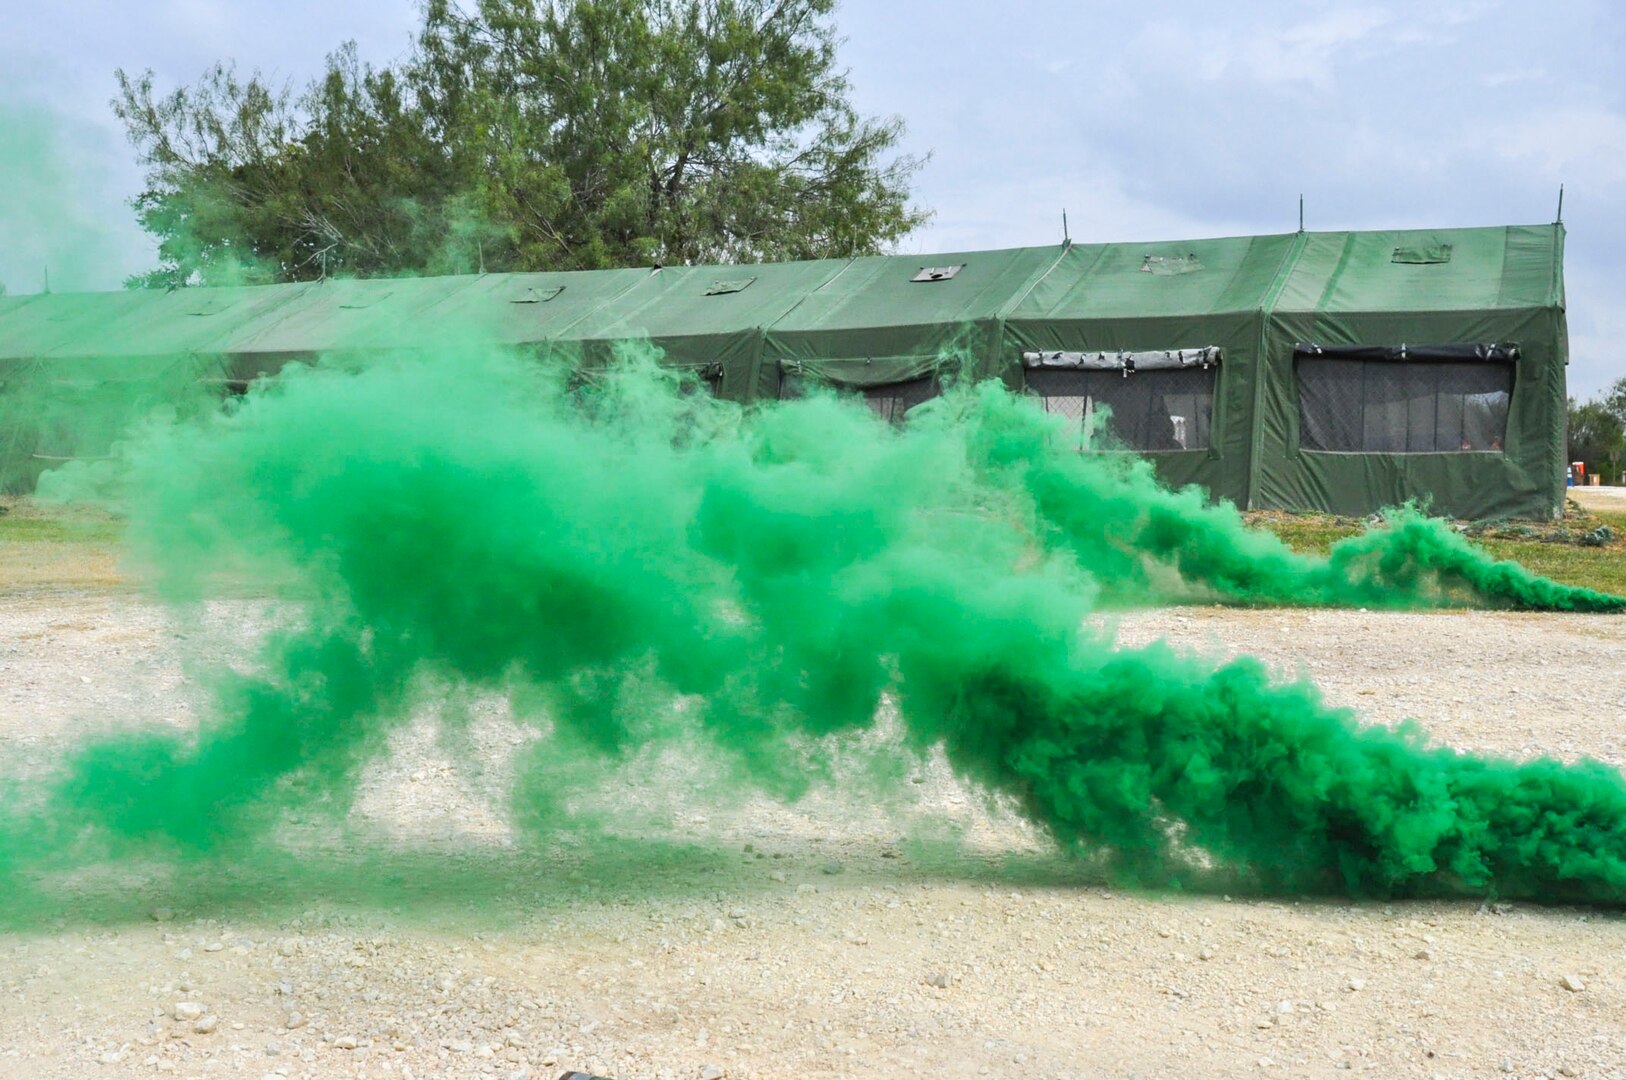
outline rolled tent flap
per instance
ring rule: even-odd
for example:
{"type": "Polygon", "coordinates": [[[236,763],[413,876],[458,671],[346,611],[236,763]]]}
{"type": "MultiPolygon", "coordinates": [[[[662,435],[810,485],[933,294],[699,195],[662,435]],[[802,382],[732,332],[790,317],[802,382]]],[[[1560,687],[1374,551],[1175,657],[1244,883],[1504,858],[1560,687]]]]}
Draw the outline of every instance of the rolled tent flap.
{"type": "Polygon", "coordinates": [[[1220,347],[1206,346],[1197,348],[1136,351],[1070,351],[1024,352],[1022,356],[1023,366],[1029,369],[1056,368],[1070,369],[1140,371],[1180,369],[1194,367],[1205,368],[1219,364],[1222,358],[1220,347]]]}
{"type": "Polygon", "coordinates": [[[958,374],[959,366],[954,360],[932,355],[831,359],[789,359],[780,361],[782,384],[799,379],[846,389],[861,390],[909,382],[935,376],[941,379],[958,374]]]}
{"type": "Polygon", "coordinates": [[[1322,345],[1311,343],[1295,343],[1294,357],[1317,357],[1329,359],[1428,362],[1464,361],[1469,362],[1515,362],[1521,357],[1518,343],[1479,343],[1372,345],[1322,345]]]}

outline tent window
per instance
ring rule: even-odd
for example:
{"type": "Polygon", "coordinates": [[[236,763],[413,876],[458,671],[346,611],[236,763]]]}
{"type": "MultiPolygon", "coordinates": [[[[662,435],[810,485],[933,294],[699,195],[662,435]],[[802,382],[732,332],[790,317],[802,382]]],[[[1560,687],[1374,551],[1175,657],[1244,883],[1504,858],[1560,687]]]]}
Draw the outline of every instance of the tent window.
{"type": "Polygon", "coordinates": [[[724,369],[722,363],[712,363],[699,366],[693,370],[698,379],[696,389],[703,388],[713,397],[719,397],[721,393],[724,369]]]}
{"type": "Polygon", "coordinates": [[[1511,362],[1447,361],[1406,362],[1300,356],[1296,365],[1299,389],[1301,449],[1316,451],[1383,453],[1502,452],[1515,374],[1511,362]]]}
{"type": "Polygon", "coordinates": [[[901,424],[909,410],[929,399],[938,395],[939,391],[935,377],[926,377],[905,382],[867,388],[862,391],[865,401],[876,414],[891,423],[901,424]]]}
{"type": "Polygon", "coordinates": [[[1025,372],[1027,391],[1038,398],[1045,411],[1067,417],[1083,449],[1126,449],[1134,451],[1206,450],[1210,445],[1213,404],[1218,367],[1143,371],[1129,374],[1113,370],[1069,369],[1032,369],[1025,372]],[[1085,442],[1102,407],[1110,412],[1106,427],[1115,445],[1089,447],[1085,442]]]}
{"type": "MultiPolygon", "coordinates": [[[[862,397],[865,402],[877,415],[893,424],[902,424],[908,411],[941,393],[941,389],[935,375],[902,382],[865,387],[836,387],[840,393],[862,397]]],[[[805,397],[809,380],[803,375],[787,373],[782,379],[779,396],[782,401],[805,397]]]]}

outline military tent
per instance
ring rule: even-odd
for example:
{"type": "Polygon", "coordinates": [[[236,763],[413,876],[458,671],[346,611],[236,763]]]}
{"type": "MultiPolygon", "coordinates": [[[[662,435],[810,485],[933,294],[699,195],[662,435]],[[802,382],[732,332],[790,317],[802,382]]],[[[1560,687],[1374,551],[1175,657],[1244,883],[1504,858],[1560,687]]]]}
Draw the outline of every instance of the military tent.
{"type": "MultiPolygon", "coordinates": [[[[879,256],[747,266],[703,266],[307,283],[223,289],[0,297],[0,403],[20,387],[188,378],[233,386],[317,355],[427,348],[444,341],[488,340],[592,371],[609,363],[623,342],[649,343],[670,363],[695,372],[717,395],[747,404],[796,396],[817,382],[860,395],[894,421],[956,379],[998,378],[1064,418],[1082,453],[1141,452],[1171,485],[1194,484],[1245,507],[1365,513],[1409,499],[1426,499],[1437,512],[1470,518],[1551,517],[1561,509],[1567,350],[1562,273],[1563,229],[1556,225],[1379,232],[1318,232],[1158,243],[1082,244],[923,256],[879,256]]],[[[29,445],[0,431],[0,450],[29,445]]]]}

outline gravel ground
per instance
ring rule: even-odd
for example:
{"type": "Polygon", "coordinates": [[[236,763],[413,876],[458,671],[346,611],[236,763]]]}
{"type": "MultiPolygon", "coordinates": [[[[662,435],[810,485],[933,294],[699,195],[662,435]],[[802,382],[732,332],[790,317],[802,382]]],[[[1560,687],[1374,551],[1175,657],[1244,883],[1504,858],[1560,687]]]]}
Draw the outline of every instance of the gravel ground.
{"type": "MultiPolygon", "coordinates": [[[[402,733],[389,760],[370,771],[357,816],[428,855],[420,893],[404,884],[396,902],[349,899],[341,881],[319,896],[217,902],[185,892],[131,895],[125,908],[0,934],[0,1075],[23,1077],[555,1077],[570,1068],[617,1078],[1290,1076],[1457,1077],[1626,1077],[1626,926],[1615,912],[1479,903],[1378,903],[1139,894],[1105,887],[1051,856],[1031,831],[961,790],[929,762],[882,812],[856,783],[789,808],[758,802],[719,806],[669,793],[640,811],[694,847],[598,847],[590,840],[519,849],[492,804],[503,770],[469,775],[424,724],[402,733]]],[[[1421,615],[1181,608],[1117,618],[1124,641],[1163,637],[1216,658],[1244,651],[1263,657],[1286,678],[1305,673],[1372,724],[1415,718],[1445,744],[1504,755],[1626,760],[1626,618],[1468,612],[1421,615]]],[[[64,743],[87,730],[143,723],[184,729],[195,722],[199,671],[241,661],[270,616],[249,602],[219,603],[184,621],[128,591],[85,587],[0,594],[0,750],[10,772],[46,768],[64,743]]],[[[526,738],[497,708],[485,708],[469,730],[494,762],[526,738]]]]}
{"type": "Polygon", "coordinates": [[[1626,509],[1626,486],[1579,486],[1567,489],[1568,495],[1583,506],[1594,509],[1615,510],[1626,509]]]}

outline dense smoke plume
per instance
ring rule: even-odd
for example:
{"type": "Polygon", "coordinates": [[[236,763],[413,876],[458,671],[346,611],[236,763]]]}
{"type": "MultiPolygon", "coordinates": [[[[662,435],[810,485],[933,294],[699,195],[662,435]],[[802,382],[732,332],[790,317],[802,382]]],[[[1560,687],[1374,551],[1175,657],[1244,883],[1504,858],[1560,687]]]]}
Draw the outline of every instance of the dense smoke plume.
{"type": "MultiPolygon", "coordinates": [[[[363,772],[427,696],[457,688],[502,697],[540,737],[521,754],[507,814],[523,838],[571,826],[570,792],[652,745],[697,747],[737,784],[790,800],[821,784],[828,741],[871,731],[883,700],[893,703],[909,750],[943,754],[961,779],[1014,805],[1065,849],[1142,884],[1197,882],[1216,871],[1261,889],[1381,895],[1475,894],[1616,901],[1626,897],[1626,782],[1603,765],[1499,762],[1428,745],[1420,732],[1362,728],[1306,684],[1278,685],[1251,659],[1216,665],[1161,644],[1121,649],[1090,615],[1104,608],[1200,597],[1252,603],[1409,607],[1475,603],[1561,610],[1622,610],[1620,599],[1557,585],[1487,558],[1445,527],[1408,510],[1322,559],[1297,555],[1191,492],[1158,488],[1144,462],[1072,452],[1058,422],[995,384],[961,390],[916,410],[903,430],[881,423],[859,404],[823,396],[742,412],[638,361],[574,390],[538,367],[473,349],[342,372],[297,369],[255,388],[239,406],[200,421],[156,425],[121,445],[121,480],[133,554],[160,595],[182,605],[249,582],[277,597],[285,613],[251,670],[216,675],[210,712],[194,736],[142,731],[83,742],[46,777],[12,781],[0,827],[0,874],[24,879],[109,861],[216,859],[272,843],[278,822],[314,807],[343,817],[363,772]]],[[[61,495],[89,470],[64,470],[48,484],[61,495]]]]}

